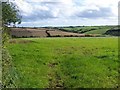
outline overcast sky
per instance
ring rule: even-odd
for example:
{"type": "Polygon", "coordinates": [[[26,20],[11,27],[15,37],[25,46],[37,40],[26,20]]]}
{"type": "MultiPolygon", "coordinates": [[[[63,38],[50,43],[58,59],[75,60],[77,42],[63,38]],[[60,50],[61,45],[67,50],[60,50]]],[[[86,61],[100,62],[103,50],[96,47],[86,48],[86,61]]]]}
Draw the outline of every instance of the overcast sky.
{"type": "Polygon", "coordinates": [[[18,26],[30,26],[34,27],[47,26],[68,26],[75,25],[79,26],[84,25],[117,25],[118,23],[118,1],[120,0],[13,0],[15,1],[11,0],[15,3],[16,3],[20,10],[22,17],[22,23],[18,26]]]}

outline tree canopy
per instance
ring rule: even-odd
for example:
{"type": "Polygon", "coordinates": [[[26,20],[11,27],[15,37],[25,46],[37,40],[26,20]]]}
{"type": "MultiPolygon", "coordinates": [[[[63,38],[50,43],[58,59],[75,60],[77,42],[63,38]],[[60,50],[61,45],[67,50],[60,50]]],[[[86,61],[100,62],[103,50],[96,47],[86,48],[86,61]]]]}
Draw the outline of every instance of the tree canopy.
{"type": "Polygon", "coordinates": [[[2,7],[2,24],[6,26],[11,24],[15,24],[13,25],[17,24],[15,23],[20,24],[21,22],[21,17],[18,9],[17,6],[10,2],[3,2],[1,3],[2,7]]]}
{"type": "Polygon", "coordinates": [[[2,87],[7,88],[16,87],[15,80],[16,82],[15,78],[16,76],[15,72],[16,73],[13,68],[15,67],[12,65],[12,61],[9,54],[6,49],[5,47],[7,46],[6,43],[8,42],[9,38],[8,34],[9,35],[10,28],[8,28],[8,25],[15,24],[13,25],[18,24],[22,23],[21,22],[21,17],[18,9],[16,5],[10,2],[1,2],[0,0],[0,10],[2,10],[2,16],[0,12],[0,18],[2,18],[2,28],[1,32],[2,30],[2,35],[1,34],[0,36],[2,36],[2,84],[1,83],[0,81],[0,83],[2,86],[2,87]]]}

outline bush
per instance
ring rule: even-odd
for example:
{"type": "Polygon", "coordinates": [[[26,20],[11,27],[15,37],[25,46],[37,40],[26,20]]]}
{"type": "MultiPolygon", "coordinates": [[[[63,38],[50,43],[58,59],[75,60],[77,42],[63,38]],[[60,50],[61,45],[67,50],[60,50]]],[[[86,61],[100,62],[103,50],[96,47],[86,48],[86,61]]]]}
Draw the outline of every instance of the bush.
{"type": "Polygon", "coordinates": [[[85,37],[91,37],[91,35],[89,34],[85,34],[85,37]]]}
{"type": "Polygon", "coordinates": [[[11,30],[7,27],[3,27],[2,30],[2,49],[1,47],[2,51],[2,87],[5,88],[12,88],[17,87],[16,84],[15,80],[16,76],[15,67],[13,67],[12,62],[11,55],[10,57],[9,53],[6,48],[8,44],[10,36],[9,35],[9,30],[11,30]]]}
{"type": "Polygon", "coordinates": [[[12,88],[17,87],[15,81],[16,74],[15,71],[14,67],[12,65],[12,60],[8,52],[5,48],[2,48],[2,84],[3,88],[12,88]]]}
{"type": "Polygon", "coordinates": [[[22,38],[27,38],[27,36],[22,36],[22,38]]]}
{"type": "Polygon", "coordinates": [[[91,30],[98,30],[96,28],[92,28],[91,30]]]}

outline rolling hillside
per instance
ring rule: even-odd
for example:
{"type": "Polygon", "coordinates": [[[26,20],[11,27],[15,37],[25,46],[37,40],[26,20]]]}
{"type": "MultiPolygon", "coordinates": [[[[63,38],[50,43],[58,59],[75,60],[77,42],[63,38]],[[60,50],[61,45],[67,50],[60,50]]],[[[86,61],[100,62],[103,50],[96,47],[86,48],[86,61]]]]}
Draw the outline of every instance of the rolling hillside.
{"type": "Polygon", "coordinates": [[[13,37],[21,37],[23,38],[28,37],[89,37],[108,36],[108,35],[112,36],[110,35],[115,36],[119,36],[120,34],[119,35],[119,30],[117,26],[70,26],[68,27],[52,27],[36,28],[28,28],[30,27],[22,28],[23,27],[19,28],[11,28],[10,35],[13,37]]]}
{"type": "MultiPolygon", "coordinates": [[[[13,37],[18,37],[25,38],[30,37],[28,38],[33,37],[85,37],[86,35],[85,34],[81,34],[72,32],[62,31],[58,29],[54,29],[46,28],[48,29],[44,28],[35,28],[37,29],[29,28],[11,28],[10,35],[13,37]]],[[[95,36],[97,35],[92,35],[95,36]]]]}
{"type": "MultiPolygon", "coordinates": [[[[106,34],[107,31],[112,30],[112,32],[111,33],[114,33],[114,30],[116,32],[117,29],[119,34],[119,29],[118,29],[118,26],[82,26],[80,27],[80,26],[76,26],[76,27],[63,27],[63,28],[60,28],[60,30],[62,30],[62,31],[75,32],[75,33],[81,33],[81,34],[100,34],[100,35],[113,35],[113,34],[111,34],[109,33],[109,34],[106,34]]],[[[115,35],[115,34],[114,35],[115,35]]]]}

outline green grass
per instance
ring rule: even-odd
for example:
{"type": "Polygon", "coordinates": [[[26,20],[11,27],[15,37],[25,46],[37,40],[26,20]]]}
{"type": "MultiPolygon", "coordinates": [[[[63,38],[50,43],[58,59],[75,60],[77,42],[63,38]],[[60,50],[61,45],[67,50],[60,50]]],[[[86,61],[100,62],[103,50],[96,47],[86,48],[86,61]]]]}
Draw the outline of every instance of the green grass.
{"type": "Polygon", "coordinates": [[[77,27],[69,28],[71,27],[66,27],[62,28],[66,31],[69,31],[74,32],[88,34],[101,34],[102,35],[107,31],[113,29],[111,30],[117,29],[117,26],[85,26],[83,27],[77,27]]]}
{"type": "Polygon", "coordinates": [[[96,29],[98,30],[94,30],[90,31],[84,33],[87,34],[102,34],[102,35],[107,31],[110,29],[99,29],[101,30],[96,29]]]}
{"type": "Polygon", "coordinates": [[[26,88],[49,88],[47,87],[54,88],[52,87],[61,88],[91,88],[113,88],[118,86],[117,77],[118,79],[118,62],[119,64],[118,57],[118,39],[116,38],[42,38],[38,39],[13,39],[17,41],[17,43],[13,43],[8,45],[8,48],[11,55],[13,59],[13,62],[16,68],[18,75],[19,78],[17,82],[19,86],[19,87],[26,88]],[[20,42],[24,40],[26,41],[26,43],[22,42],[20,42]]]}

